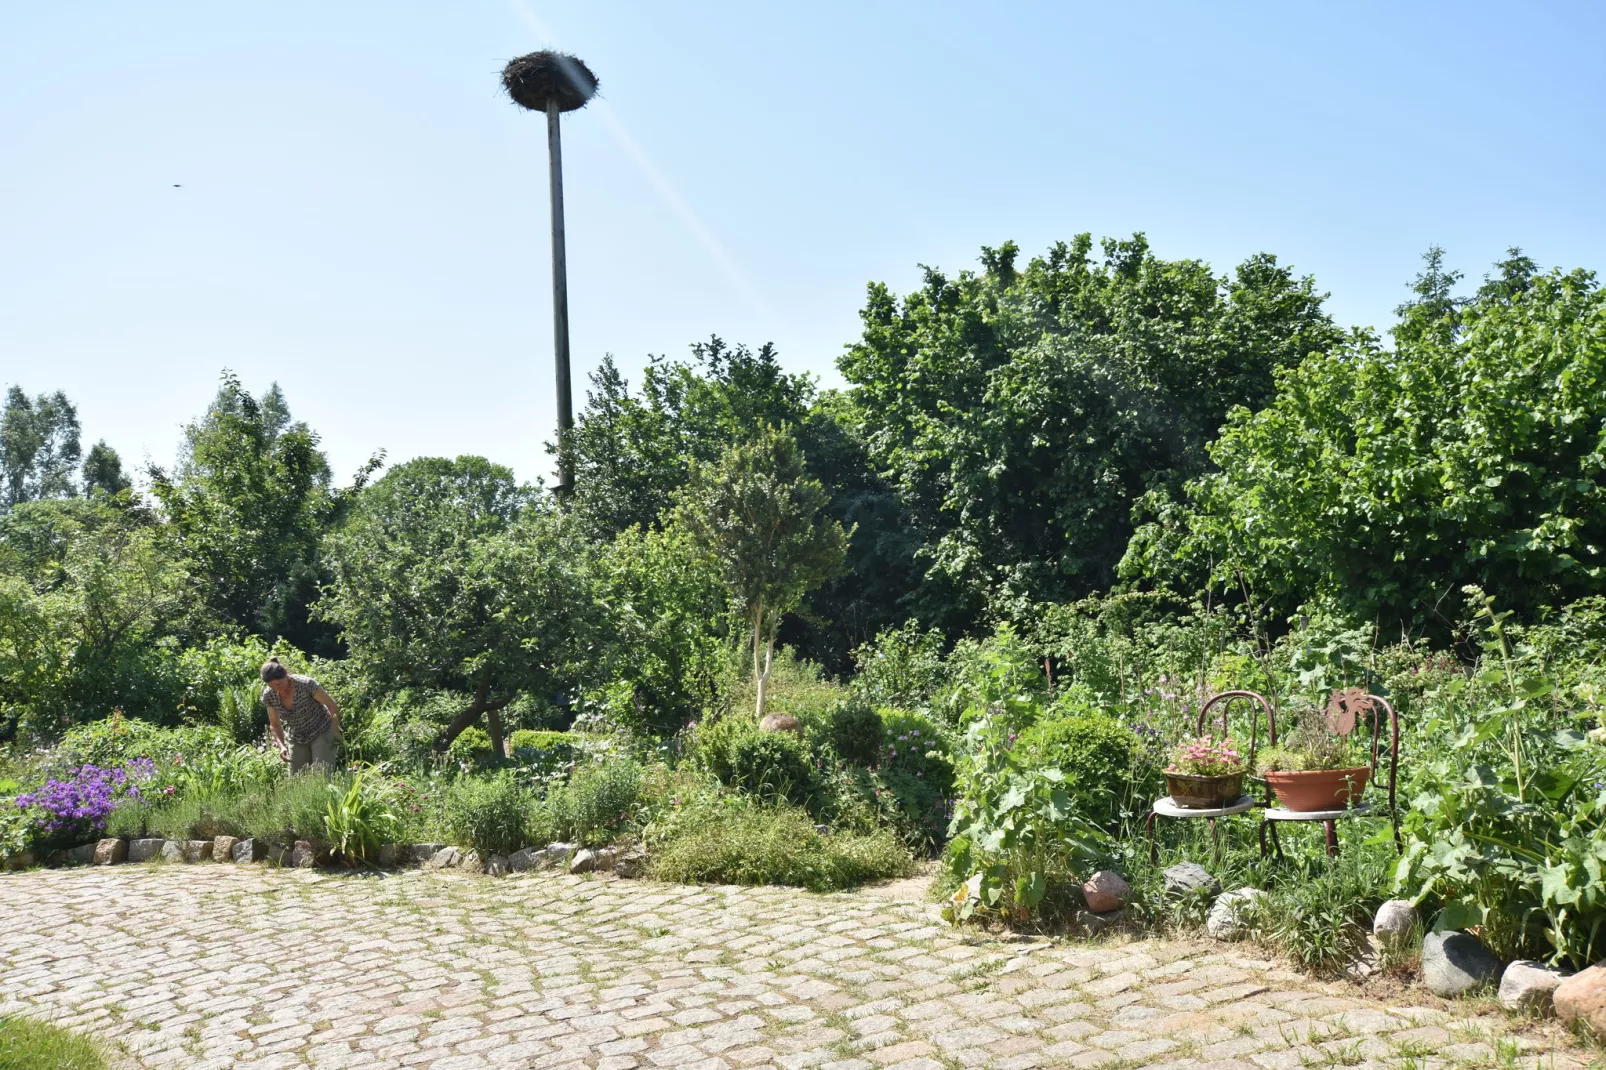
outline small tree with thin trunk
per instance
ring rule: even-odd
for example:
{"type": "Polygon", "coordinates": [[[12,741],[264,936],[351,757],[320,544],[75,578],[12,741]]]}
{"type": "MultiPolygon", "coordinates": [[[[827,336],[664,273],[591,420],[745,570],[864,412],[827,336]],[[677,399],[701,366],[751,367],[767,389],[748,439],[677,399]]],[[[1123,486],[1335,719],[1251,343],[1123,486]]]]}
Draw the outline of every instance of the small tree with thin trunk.
{"type": "Polygon", "coordinates": [[[751,627],[752,656],[757,690],[756,714],[762,718],[776,635],[781,620],[812,589],[840,573],[850,532],[822,512],[830,497],[819,481],[805,475],[804,458],[788,428],[763,426],[753,438],[728,450],[716,464],[697,467],[678,507],[683,522],[719,561],[727,586],[751,627]]]}

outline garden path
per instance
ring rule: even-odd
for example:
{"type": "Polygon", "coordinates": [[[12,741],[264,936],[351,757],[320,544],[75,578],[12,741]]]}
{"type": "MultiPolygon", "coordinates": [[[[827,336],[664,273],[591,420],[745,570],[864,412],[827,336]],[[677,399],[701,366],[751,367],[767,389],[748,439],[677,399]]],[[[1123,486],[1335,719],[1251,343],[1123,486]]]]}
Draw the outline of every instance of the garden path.
{"type": "Polygon", "coordinates": [[[1318,986],[1245,948],[1142,940],[1116,945],[1003,940],[947,928],[913,893],[813,895],[789,889],[667,886],[647,882],[529,874],[497,879],[417,872],[362,876],[227,865],[123,866],[0,875],[0,1013],[32,1012],[124,1045],[134,1065],[149,1067],[571,1067],[827,1068],[831,1070],[1071,1067],[1285,1070],[1310,1065],[1381,1067],[1584,1066],[1590,1053],[1563,1045],[1554,1030],[1519,1030],[1500,1014],[1382,1004],[1340,986],[1318,986]]]}

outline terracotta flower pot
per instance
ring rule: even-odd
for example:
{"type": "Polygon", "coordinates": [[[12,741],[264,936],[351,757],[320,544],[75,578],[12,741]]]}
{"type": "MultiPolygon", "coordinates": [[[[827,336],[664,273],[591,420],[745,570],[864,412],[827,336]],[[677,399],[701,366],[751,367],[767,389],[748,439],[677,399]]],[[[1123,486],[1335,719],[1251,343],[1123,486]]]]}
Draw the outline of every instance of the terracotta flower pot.
{"type": "Polygon", "coordinates": [[[1264,773],[1264,778],[1285,808],[1297,812],[1325,811],[1346,809],[1359,802],[1371,772],[1369,766],[1345,769],[1304,771],[1271,771],[1264,773]]]}
{"type": "Polygon", "coordinates": [[[1192,809],[1217,809],[1227,807],[1240,798],[1245,774],[1241,772],[1211,776],[1165,772],[1168,795],[1177,806],[1192,809]]]}

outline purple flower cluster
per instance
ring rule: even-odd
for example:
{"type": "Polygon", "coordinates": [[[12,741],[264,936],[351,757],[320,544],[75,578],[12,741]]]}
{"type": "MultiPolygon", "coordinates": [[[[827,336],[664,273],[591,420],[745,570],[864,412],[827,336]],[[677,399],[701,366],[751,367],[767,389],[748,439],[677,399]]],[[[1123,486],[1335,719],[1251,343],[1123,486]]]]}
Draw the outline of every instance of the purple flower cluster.
{"type": "Polygon", "coordinates": [[[87,764],[81,767],[70,780],[49,779],[36,791],[16,796],[14,802],[19,809],[32,812],[32,820],[38,834],[52,840],[84,839],[103,830],[107,819],[122,798],[141,799],[139,784],[154,777],[157,771],[154,761],[141,757],[120,768],[104,768],[87,764]]]}

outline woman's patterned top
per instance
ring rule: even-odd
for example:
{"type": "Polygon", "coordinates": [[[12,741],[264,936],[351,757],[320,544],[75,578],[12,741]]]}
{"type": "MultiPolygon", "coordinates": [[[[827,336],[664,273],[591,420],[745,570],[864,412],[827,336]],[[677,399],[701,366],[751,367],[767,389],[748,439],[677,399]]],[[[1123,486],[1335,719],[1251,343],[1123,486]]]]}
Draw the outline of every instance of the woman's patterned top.
{"type": "Polygon", "coordinates": [[[327,710],[314,696],[321,688],[317,681],[305,675],[292,674],[287,677],[294,686],[293,700],[287,709],[272,686],[264,685],[262,699],[269,708],[280,710],[288,741],[293,744],[310,742],[329,729],[331,721],[327,710]]]}

